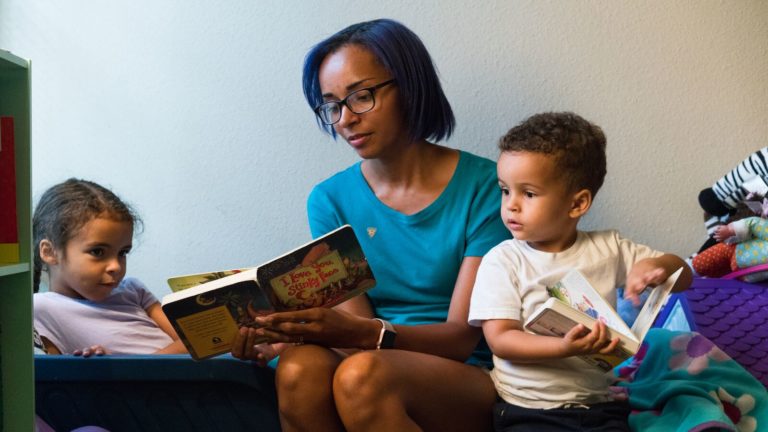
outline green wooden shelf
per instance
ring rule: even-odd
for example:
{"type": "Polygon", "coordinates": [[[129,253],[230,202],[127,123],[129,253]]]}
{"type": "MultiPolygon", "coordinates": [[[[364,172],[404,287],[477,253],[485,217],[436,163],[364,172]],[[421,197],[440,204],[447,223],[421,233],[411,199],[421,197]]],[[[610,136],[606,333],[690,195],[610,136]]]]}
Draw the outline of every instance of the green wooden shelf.
{"type": "Polygon", "coordinates": [[[21,263],[0,265],[0,350],[0,430],[10,432],[34,431],[34,375],[32,329],[32,274],[30,265],[32,256],[31,217],[31,160],[30,95],[30,62],[0,48],[0,116],[14,116],[17,195],[17,207],[21,263]]]}
{"type": "Polygon", "coordinates": [[[0,277],[12,275],[20,273],[25,273],[30,271],[30,263],[19,263],[17,264],[6,264],[0,265],[0,277]]]}

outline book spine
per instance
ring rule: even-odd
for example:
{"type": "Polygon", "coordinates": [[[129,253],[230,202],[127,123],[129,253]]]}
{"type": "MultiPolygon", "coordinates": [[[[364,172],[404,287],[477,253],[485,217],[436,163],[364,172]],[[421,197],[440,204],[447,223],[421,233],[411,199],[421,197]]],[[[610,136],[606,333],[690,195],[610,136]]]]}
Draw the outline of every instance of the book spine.
{"type": "Polygon", "coordinates": [[[0,117],[0,264],[7,263],[19,263],[19,248],[16,191],[14,122],[12,117],[0,117]]]}

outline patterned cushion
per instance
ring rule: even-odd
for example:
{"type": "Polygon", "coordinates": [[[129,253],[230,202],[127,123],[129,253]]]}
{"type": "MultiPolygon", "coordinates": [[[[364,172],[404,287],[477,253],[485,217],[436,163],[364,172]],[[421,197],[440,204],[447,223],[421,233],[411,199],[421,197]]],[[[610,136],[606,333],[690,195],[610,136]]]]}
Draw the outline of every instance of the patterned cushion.
{"type": "Polygon", "coordinates": [[[765,385],[768,386],[768,286],[764,285],[747,283],[735,280],[696,278],[685,295],[696,326],[696,330],[718,345],[725,352],[739,363],[765,385]]]}

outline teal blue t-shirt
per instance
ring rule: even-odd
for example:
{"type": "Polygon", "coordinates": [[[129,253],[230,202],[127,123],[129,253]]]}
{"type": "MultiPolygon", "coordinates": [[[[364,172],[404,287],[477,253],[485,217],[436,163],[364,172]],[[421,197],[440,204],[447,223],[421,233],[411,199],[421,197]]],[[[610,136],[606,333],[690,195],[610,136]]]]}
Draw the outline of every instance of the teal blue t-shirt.
{"type": "MultiPolygon", "coordinates": [[[[495,245],[511,236],[499,217],[500,194],[497,184],[496,164],[492,161],[461,151],[459,161],[452,178],[440,196],[426,208],[413,215],[405,215],[380,202],[363,177],[360,162],[318,184],[310,194],[307,204],[310,228],[314,238],[345,224],[350,224],[358,237],[377,282],[377,286],[368,292],[376,316],[398,324],[413,325],[445,322],[454,287],[463,258],[469,256],[481,257],[495,245]]],[[[491,360],[486,347],[482,353],[476,352],[474,362],[491,360]]]]}

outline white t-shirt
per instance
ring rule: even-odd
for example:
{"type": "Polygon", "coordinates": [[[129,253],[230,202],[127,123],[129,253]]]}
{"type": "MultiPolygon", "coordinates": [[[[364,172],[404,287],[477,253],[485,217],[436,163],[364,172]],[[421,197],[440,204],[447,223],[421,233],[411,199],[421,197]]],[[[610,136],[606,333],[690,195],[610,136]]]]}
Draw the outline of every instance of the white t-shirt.
{"type": "MultiPolygon", "coordinates": [[[[578,269],[609,303],[616,307],[616,288],[624,285],[627,273],[635,262],[645,258],[660,256],[662,253],[620,237],[616,231],[580,232],[574,244],[567,250],[556,253],[543,252],[532,248],[525,242],[513,239],[502,242],[484,256],[478,271],[471,299],[469,323],[474,326],[481,326],[483,320],[498,319],[518,320],[523,324],[535,310],[548,299],[546,288],[561,280],[570,269],[578,269]]],[[[494,356],[491,376],[501,397],[509,403],[528,408],[548,409],[572,405],[584,405],[608,401],[609,376],[576,357],[546,361],[532,364],[514,363],[494,356]]]]}
{"type": "Polygon", "coordinates": [[[103,346],[113,354],[150,354],[174,342],[145,312],[148,307],[158,302],[157,298],[139,280],[132,278],[125,278],[104,301],[100,302],[71,298],[54,292],[34,293],[34,326],[42,337],[49,339],[63,354],[69,354],[76,350],[98,344],[103,346]]]}

